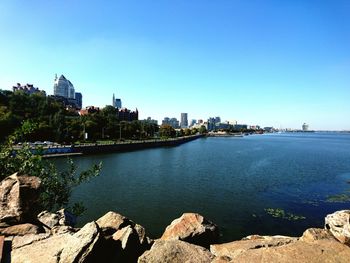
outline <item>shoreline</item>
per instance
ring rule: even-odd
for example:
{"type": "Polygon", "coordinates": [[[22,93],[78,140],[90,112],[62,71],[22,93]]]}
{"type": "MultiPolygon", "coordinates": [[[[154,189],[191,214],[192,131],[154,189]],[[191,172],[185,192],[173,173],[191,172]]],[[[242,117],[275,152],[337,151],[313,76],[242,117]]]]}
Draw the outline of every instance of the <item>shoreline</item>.
{"type": "Polygon", "coordinates": [[[78,145],[55,147],[44,148],[43,151],[44,152],[43,157],[46,158],[65,157],[70,156],[83,155],[98,154],[120,152],[139,150],[152,148],[165,147],[172,147],[201,138],[205,137],[205,135],[193,135],[189,136],[176,138],[153,140],[134,141],[128,142],[116,142],[112,144],[98,144],[78,145]]]}

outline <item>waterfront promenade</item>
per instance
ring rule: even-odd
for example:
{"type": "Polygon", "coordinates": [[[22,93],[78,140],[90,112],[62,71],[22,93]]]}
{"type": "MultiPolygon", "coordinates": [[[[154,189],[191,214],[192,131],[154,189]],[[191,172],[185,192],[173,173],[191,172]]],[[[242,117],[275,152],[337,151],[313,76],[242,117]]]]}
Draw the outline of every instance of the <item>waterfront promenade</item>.
{"type": "Polygon", "coordinates": [[[43,148],[43,153],[44,157],[55,157],[88,154],[111,153],[138,150],[151,148],[162,147],[168,147],[177,146],[184,143],[203,137],[204,135],[197,134],[199,135],[194,135],[175,138],[146,140],[132,141],[119,142],[99,143],[81,144],[77,144],[66,146],[49,146],[43,148]]]}

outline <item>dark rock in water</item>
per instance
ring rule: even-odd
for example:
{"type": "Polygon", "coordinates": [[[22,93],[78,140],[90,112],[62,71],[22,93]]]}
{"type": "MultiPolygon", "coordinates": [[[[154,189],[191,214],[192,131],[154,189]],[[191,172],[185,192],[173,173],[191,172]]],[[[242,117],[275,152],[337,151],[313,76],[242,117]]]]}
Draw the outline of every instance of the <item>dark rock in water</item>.
{"type": "Polygon", "coordinates": [[[30,176],[20,176],[16,173],[6,178],[0,182],[0,227],[4,227],[21,223],[36,222],[36,216],[40,210],[40,207],[38,202],[39,198],[40,191],[39,190],[41,182],[38,177],[30,176]]]}
{"type": "Polygon", "coordinates": [[[219,235],[219,231],[217,226],[202,216],[196,213],[185,213],[179,218],[174,220],[166,229],[161,238],[161,240],[180,240],[188,242],[194,244],[206,247],[208,248],[210,244],[217,242],[219,235]]]}
{"type": "Polygon", "coordinates": [[[338,240],[342,243],[350,245],[350,210],[342,210],[336,212],[332,214],[327,215],[325,219],[325,229],[329,230],[337,240],[338,240]]]}
{"type": "Polygon", "coordinates": [[[178,263],[189,262],[194,263],[211,262],[216,257],[206,249],[200,246],[194,245],[183,241],[177,240],[170,240],[166,241],[162,240],[156,240],[151,249],[151,250],[145,252],[138,260],[139,263],[150,263],[148,262],[157,263],[178,263]]]}

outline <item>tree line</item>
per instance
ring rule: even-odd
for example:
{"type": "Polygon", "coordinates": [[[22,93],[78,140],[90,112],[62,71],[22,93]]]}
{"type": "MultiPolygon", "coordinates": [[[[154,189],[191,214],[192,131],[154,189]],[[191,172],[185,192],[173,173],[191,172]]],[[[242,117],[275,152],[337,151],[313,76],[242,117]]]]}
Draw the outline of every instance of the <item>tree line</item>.
{"type": "Polygon", "coordinates": [[[4,142],[9,135],[14,134],[19,142],[51,141],[61,143],[73,143],[85,141],[132,139],[136,140],[154,138],[155,136],[168,137],[186,136],[199,132],[203,133],[207,131],[204,126],[199,129],[185,129],[177,131],[168,125],[159,126],[155,123],[144,121],[120,121],[118,118],[117,109],[112,106],[107,106],[100,110],[81,116],[75,109],[66,108],[63,102],[55,100],[54,98],[40,94],[27,94],[22,91],[18,91],[14,92],[0,89],[0,142],[4,142]],[[87,134],[87,139],[84,135],[87,134]]]}

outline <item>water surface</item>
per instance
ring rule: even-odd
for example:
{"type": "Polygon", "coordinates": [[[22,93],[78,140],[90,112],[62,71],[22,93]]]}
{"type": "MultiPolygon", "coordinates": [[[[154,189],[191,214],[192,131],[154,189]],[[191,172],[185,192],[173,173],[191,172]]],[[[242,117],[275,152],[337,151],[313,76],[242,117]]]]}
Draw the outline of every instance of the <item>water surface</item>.
{"type": "MultiPolygon", "coordinates": [[[[323,227],[325,215],[336,210],[350,208],[350,202],[340,203],[332,203],[326,202],[328,196],[343,193],[350,189],[350,134],[308,133],[310,134],[284,134],[256,135],[239,138],[203,138],[175,147],[150,149],[131,152],[78,157],[72,158],[81,168],[85,168],[96,162],[103,161],[103,169],[101,175],[90,182],[80,186],[73,192],[73,201],[83,201],[88,210],[80,220],[80,224],[95,220],[110,210],[116,211],[144,226],[151,237],[159,237],[172,220],[189,211],[201,213],[221,227],[222,241],[238,239],[250,234],[258,234],[271,235],[276,234],[300,236],[306,227],[323,227]],[[296,221],[280,218],[275,218],[265,212],[267,208],[282,209],[286,212],[306,217],[296,221]]],[[[63,169],[63,159],[57,159],[56,163],[63,169]]]]}

